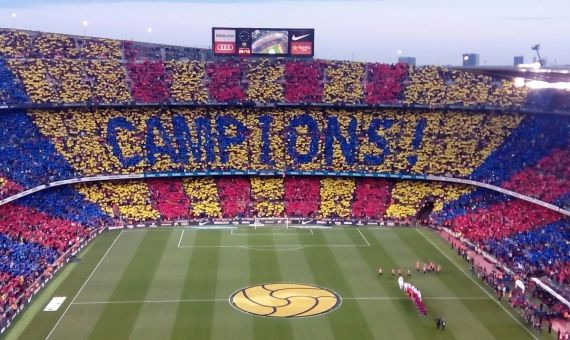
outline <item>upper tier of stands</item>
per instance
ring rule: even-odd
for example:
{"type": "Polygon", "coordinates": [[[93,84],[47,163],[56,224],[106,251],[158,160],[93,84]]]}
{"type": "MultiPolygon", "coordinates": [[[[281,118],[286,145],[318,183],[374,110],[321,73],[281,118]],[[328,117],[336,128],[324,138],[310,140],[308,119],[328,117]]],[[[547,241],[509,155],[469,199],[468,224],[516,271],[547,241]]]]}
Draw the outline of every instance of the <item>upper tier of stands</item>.
{"type": "Polygon", "coordinates": [[[153,104],[223,104],[246,105],[302,104],[335,105],[381,105],[505,109],[526,109],[542,111],[570,111],[570,96],[560,91],[545,90],[529,92],[525,87],[517,88],[510,80],[467,72],[457,69],[435,66],[413,67],[402,64],[387,64],[324,60],[247,59],[211,60],[207,50],[115,40],[16,30],[1,29],[0,34],[0,104],[16,107],[72,105],[153,104]]]}

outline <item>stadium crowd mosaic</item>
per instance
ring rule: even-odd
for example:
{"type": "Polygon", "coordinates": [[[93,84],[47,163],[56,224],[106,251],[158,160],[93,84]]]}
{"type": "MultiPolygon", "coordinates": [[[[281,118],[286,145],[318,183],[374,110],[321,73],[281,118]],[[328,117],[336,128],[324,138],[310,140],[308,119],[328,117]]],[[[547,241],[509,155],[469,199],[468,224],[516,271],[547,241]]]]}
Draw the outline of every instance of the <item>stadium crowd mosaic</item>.
{"type": "Polygon", "coordinates": [[[451,68],[431,66],[413,67],[402,64],[387,64],[324,60],[246,59],[210,59],[204,50],[115,40],[72,36],[37,32],[3,29],[0,34],[0,103],[11,106],[76,104],[90,105],[167,103],[234,104],[306,104],[373,105],[454,106],[465,108],[490,107],[504,109],[536,109],[545,111],[569,109],[567,98],[556,91],[549,90],[529,92],[525,87],[515,87],[513,82],[451,68]]]}
{"type": "Polygon", "coordinates": [[[409,223],[417,219],[449,228],[509,263],[524,263],[516,269],[522,275],[535,275],[539,270],[558,282],[568,282],[570,275],[568,217],[546,208],[484,189],[459,184],[362,177],[371,174],[441,175],[493,184],[567,209],[570,204],[570,116],[523,113],[525,108],[558,109],[559,94],[515,87],[512,82],[444,67],[423,67],[338,61],[262,59],[201,61],[199,49],[157,50],[147,44],[4,29],[0,33],[0,102],[6,105],[0,113],[0,199],[54,181],[100,175],[203,173],[196,177],[97,182],[50,188],[0,206],[0,316],[6,321],[37,286],[37,278],[48,277],[62,254],[81,243],[91,232],[108,225],[159,221],[288,217],[328,220],[397,221],[409,223]],[[254,171],[251,176],[208,176],[210,171],[254,171]],[[259,176],[271,172],[314,171],[314,176],[259,176]],[[321,106],[295,107],[291,106],[255,107],[246,103],[285,104],[313,103],[321,106]],[[421,212],[427,201],[434,204],[433,213],[423,216],[421,212]],[[166,105],[178,103],[227,104],[223,106],[166,105]],[[378,104],[397,104],[402,107],[374,107],[378,104]],[[337,176],[318,175],[323,171],[334,172],[337,176]],[[161,106],[132,105],[161,102],[161,106]],[[89,104],[126,104],[94,107],[89,104]],[[64,107],[69,103],[84,107],[64,107]]]}

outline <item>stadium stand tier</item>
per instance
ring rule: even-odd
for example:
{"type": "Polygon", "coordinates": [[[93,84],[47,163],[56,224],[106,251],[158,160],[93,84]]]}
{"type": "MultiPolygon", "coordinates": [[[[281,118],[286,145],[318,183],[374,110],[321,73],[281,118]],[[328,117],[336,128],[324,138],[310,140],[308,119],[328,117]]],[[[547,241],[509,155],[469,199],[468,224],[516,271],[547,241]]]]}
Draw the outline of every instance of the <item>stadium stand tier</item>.
{"type": "Polygon", "coordinates": [[[106,226],[219,220],[228,221],[279,217],[353,223],[423,223],[446,227],[494,254],[522,275],[536,275],[538,271],[562,283],[570,278],[568,217],[555,210],[478,186],[437,181],[424,181],[430,176],[470,180],[503,188],[567,210],[570,200],[570,118],[567,94],[516,87],[511,80],[445,67],[303,59],[210,59],[204,50],[125,41],[16,30],[1,29],[0,36],[0,318],[9,319],[38,286],[39,279],[49,277],[65,256],[106,226]],[[88,179],[94,181],[58,186],[57,181],[88,179]],[[15,195],[44,185],[44,189],[14,200],[15,195]]]}
{"type": "Polygon", "coordinates": [[[213,59],[208,50],[192,48],[19,30],[0,29],[0,103],[13,107],[32,107],[39,104],[57,106],[63,104],[88,105],[133,104],[209,104],[272,105],[278,103],[295,105],[306,104],[329,104],[353,106],[390,105],[426,107],[490,108],[508,110],[569,111],[570,107],[568,96],[551,90],[529,92],[525,87],[516,87],[512,81],[504,78],[469,72],[456,68],[433,66],[410,66],[402,64],[387,64],[305,59],[285,60],[280,58],[264,59],[213,59]]]}

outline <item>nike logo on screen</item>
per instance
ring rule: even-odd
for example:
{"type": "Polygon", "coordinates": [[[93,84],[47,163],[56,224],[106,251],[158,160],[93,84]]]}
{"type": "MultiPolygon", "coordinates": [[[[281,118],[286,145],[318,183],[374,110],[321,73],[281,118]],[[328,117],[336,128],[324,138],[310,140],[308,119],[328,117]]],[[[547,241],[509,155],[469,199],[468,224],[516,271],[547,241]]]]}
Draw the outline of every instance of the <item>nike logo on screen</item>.
{"type": "Polygon", "coordinates": [[[291,39],[294,41],[296,41],[304,38],[310,35],[311,34],[307,34],[299,36],[293,35],[291,39]]]}

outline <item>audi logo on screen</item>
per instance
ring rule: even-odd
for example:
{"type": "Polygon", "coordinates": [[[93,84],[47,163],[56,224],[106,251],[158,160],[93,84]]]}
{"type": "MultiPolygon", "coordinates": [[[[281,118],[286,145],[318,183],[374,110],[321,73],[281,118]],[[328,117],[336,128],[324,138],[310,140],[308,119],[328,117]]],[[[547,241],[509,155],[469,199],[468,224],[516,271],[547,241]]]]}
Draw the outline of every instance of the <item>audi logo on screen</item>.
{"type": "Polygon", "coordinates": [[[233,51],[234,47],[232,44],[218,44],[217,46],[217,50],[222,51],[233,51]]]}
{"type": "Polygon", "coordinates": [[[235,43],[223,42],[216,42],[214,46],[215,53],[220,54],[234,54],[235,52],[235,43]]]}

